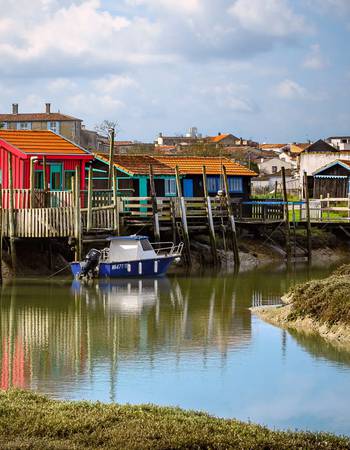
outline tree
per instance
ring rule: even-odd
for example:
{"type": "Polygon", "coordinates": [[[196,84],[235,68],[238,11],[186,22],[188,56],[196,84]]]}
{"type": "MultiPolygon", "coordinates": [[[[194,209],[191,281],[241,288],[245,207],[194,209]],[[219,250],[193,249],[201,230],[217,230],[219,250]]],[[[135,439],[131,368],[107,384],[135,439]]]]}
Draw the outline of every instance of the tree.
{"type": "Polygon", "coordinates": [[[118,124],[118,122],[116,121],[105,120],[99,124],[98,123],[95,127],[95,131],[96,131],[101,135],[105,137],[109,137],[110,132],[108,131],[114,128],[115,132],[119,131],[118,124]]]}

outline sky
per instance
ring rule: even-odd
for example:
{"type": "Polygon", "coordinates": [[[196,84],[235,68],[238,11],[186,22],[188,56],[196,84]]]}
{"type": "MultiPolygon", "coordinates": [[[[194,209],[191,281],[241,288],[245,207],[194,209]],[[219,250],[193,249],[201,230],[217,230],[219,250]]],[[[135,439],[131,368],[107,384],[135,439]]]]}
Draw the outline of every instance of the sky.
{"type": "Polygon", "coordinates": [[[119,139],[153,141],[160,131],[167,135],[181,135],[194,125],[205,135],[228,133],[262,142],[302,142],[339,134],[350,134],[350,0],[30,0],[0,0],[0,113],[11,112],[11,103],[19,103],[19,112],[44,112],[44,102],[51,102],[53,110],[81,118],[91,130],[105,119],[119,122],[119,139]]]}

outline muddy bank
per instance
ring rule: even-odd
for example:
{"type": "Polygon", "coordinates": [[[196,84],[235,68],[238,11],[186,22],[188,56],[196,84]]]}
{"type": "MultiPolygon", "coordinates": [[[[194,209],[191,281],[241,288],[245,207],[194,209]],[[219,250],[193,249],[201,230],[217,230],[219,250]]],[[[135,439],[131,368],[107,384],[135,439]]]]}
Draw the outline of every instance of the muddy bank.
{"type": "Polygon", "coordinates": [[[271,324],[287,329],[294,329],[305,334],[318,334],[338,347],[350,351],[350,265],[343,265],[330,276],[324,279],[318,280],[313,280],[299,285],[290,290],[282,299],[283,305],[275,307],[265,307],[251,308],[252,312],[271,324]]]}

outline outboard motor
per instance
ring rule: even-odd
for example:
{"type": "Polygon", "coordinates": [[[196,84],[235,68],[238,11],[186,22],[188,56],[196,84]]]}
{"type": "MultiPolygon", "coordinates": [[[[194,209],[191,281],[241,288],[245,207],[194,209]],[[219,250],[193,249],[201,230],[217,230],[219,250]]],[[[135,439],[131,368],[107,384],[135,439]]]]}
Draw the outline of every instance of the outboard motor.
{"type": "Polygon", "coordinates": [[[92,276],[99,263],[100,257],[101,257],[101,253],[99,250],[95,249],[91,249],[86,255],[84,260],[81,265],[81,271],[79,276],[82,277],[86,277],[91,271],[92,276]]]}

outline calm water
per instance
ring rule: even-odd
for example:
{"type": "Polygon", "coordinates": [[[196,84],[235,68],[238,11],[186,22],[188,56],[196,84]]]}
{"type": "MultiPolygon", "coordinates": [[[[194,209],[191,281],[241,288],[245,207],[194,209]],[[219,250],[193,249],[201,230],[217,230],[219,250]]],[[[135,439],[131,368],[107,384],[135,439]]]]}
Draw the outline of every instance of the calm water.
{"type": "Polygon", "coordinates": [[[268,270],[233,276],[187,278],[179,276],[159,281],[120,281],[87,285],[69,281],[23,280],[3,287],[1,293],[1,385],[3,389],[12,385],[47,393],[55,398],[112,401],[123,403],[153,403],[206,411],[218,416],[239,418],[279,428],[298,428],[350,434],[350,403],[348,399],[350,388],[350,354],[336,350],[317,337],[308,338],[295,333],[291,334],[269,325],[250,314],[249,306],[276,303],[289,286],[310,277],[322,277],[326,272],[312,272],[302,268],[290,274],[283,270],[268,270]]]}

